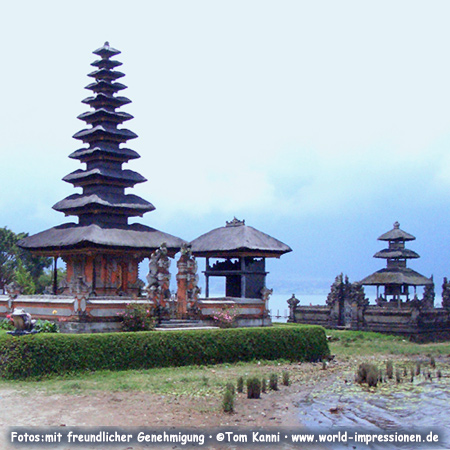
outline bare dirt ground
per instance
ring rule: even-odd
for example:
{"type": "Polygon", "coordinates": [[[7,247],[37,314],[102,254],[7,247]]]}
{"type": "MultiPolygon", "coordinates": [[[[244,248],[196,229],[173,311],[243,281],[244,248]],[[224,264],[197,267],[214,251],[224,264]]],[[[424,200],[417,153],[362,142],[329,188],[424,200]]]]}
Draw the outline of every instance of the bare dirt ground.
{"type": "MultiPolygon", "coordinates": [[[[305,363],[291,366],[290,373],[292,382],[290,386],[280,386],[279,390],[263,394],[261,399],[247,399],[245,394],[237,394],[235,402],[235,412],[230,415],[221,411],[222,396],[195,398],[188,396],[166,396],[143,392],[129,391],[84,393],[77,395],[62,394],[50,395],[41,392],[25,393],[12,388],[0,389],[0,431],[3,442],[2,449],[29,448],[16,446],[7,442],[10,436],[9,427],[25,427],[33,433],[33,427],[104,427],[108,426],[129,428],[140,427],[170,431],[179,428],[198,429],[202,431],[230,427],[248,430],[273,430],[279,428],[304,431],[299,418],[299,402],[304,399],[314,390],[319,391],[324,390],[331,381],[342,374],[346,364],[331,362],[327,370],[322,370],[322,364],[305,363]]],[[[175,443],[168,446],[146,447],[141,444],[130,444],[73,446],[66,444],[56,448],[66,450],[84,449],[119,450],[141,450],[150,448],[169,449],[180,449],[188,447],[175,443]]],[[[208,442],[201,448],[214,449],[235,449],[244,448],[238,444],[221,444],[208,442]]],[[[298,448],[287,444],[268,445],[245,448],[283,449],[298,448]]],[[[55,448],[43,445],[35,448],[55,448]]],[[[319,449],[315,446],[307,446],[311,449],[319,449]]]]}

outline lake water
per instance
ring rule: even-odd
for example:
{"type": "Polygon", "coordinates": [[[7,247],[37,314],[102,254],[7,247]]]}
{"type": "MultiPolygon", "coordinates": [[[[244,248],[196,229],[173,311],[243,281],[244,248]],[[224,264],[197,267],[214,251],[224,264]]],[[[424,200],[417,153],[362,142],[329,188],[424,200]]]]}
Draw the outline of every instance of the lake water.
{"type": "Polygon", "coordinates": [[[432,445],[412,443],[404,444],[370,444],[350,442],[346,444],[329,444],[331,449],[354,449],[389,450],[400,448],[405,450],[426,449],[450,449],[450,417],[448,413],[450,401],[450,377],[447,365],[444,377],[439,379],[433,374],[432,380],[423,375],[417,376],[412,384],[409,379],[397,385],[395,382],[379,384],[376,388],[367,388],[351,381],[346,383],[345,379],[352,381],[354,374],[348,373],[330,385],[327,391],[313,392],[306,401],[299,404],[300,419],[309,430],[336,432],[340,430],[347,430],[353,435],[356,430],[360,433],[397,432],[414,432],[428,434],[433,430],[440,435],[441,442],[432,445]],[[338,412],[331,412],[330,408],[337,408],[338,412]]]}

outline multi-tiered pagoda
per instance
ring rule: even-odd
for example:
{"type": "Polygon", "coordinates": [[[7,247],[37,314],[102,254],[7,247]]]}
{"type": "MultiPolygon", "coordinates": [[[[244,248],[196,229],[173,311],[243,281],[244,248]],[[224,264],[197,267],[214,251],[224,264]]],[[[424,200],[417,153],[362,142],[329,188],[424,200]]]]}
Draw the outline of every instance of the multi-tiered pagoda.
{"type": "Polygon", "coordinates": [[[413,251],[405,248],[405,242],[415,240],[414,236],[400,229],[400,224],[395,221],[393,229],[385,233],[377,239],[388,242],[388,248],[377,252],[373,257],[387,259],[387,267],[376,272],[360,281],[359,283],[363,285],[372,285],[377,287],[377,299],[384,300],[392,300],[399,301],[403,299],[409,300],[409,286],[413,287],[415,294],[417,286],[422,286],[433,285],[433,280],[422,275],[407,267],[407,260],[412,259],[419,258],[419,255],[413,251]],[[384,297],[380,296],[379,287],[384,287],[384,297]]]}
{"type": "Polygon", "coordinates": [[[82,101],[92,109],[77,117],[89,126],[75,134],[74,138],[83,142],[86,146],[72,153],[69,157],[86,164],[86,168],[77,170],[64,177],[64,181],[82,189],[82,193],[72,195],[55,204],[53,208],[67,215],[78,216],[78,223],[69,223],[52,228],[22,240],[19,245],[36,254],[55,257],[55,263],[59,256],[67,263],[67,279],[62,288],[62,293],[74,293],[82,287],[89,290],[94,295],[137,295],[142,283],[138,277],[138,263],[165,243],[169,256],[173,256],[185,241],[178,238],[138,223],[128,224],[128,218],[139,216],[155,209],[151,203],[135,195],[125,193],[125,189],[147,180],[139,173],[121,168],[123,164],[141,156],[133,150],[121,146],[138,135],[120,125],[133,118],[130,114],[116,110],[131,102],[128,98],[118,95],[126,86],[117,81],[125,75],[116,69],[122,63],[111,58],[121,53],[106,42],[104,46],[93,52],[99,59],[91,64],[96,68],[89,76],[95,80],[85,88],[94,94],[82,101]]]}

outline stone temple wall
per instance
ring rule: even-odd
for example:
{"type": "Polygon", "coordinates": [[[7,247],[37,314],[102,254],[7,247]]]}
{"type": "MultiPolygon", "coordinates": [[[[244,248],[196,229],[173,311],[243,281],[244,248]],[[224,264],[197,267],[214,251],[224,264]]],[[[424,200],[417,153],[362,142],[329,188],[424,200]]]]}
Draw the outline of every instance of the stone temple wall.
{"type": "Polygon", "coordinates": [[[350,283],[342,275],[337,277],[328,296],[326,306],[302,306],[295,296],[288,300],[290,311],[288,322],[319,325],[332,329],[339,329],[369,331],[400,335],[418,342],[445,340],[450,339],[450,307],[447,303],[441,308],[434,307],[434,299],[429,299],[425,293],[423,299],[416,299],[406,302],[382,302],[378,305],[370,305],[361,286],[357,283],[350,283]]]}

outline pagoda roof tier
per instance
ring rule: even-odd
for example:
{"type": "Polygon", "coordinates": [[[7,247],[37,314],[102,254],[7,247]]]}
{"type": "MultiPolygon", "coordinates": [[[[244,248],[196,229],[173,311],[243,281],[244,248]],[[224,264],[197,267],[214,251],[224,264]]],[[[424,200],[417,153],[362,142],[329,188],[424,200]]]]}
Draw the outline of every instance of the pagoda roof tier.
{"type": "Polygon", "coordinates": [[[135,133],[127,129],[119,129],[111,127],[108,127],[103,124],[96,126],[92,128],[82,130],[74,134],[73,138],[81,140],[86,143],[94,142],[98,140],[104,140],[121,143],[125,142],[128,140],[133,139],[138,137],[135,133]]]}
{"type": "Polygon", "coordinates": [[[74,186],[80,186],[96,184],[112,184],[125,187],[131,187],[138,183],[141,183],[147,181],[145,177],[136,172],[129,170],[120,170],[108,169],[101,167],[100,167],[89,170],[77,170],[67,175],[62,179],[65,181],[74,184],[74,186]]]}
{"type": "Polygon", "coordinates": [[[388,268],[382,269],[362,279],[359,283],[363,285],[373,285],[377,286],[394,285],[423,286],[433,284],[433,280],[424,276],[409,268],[400,268],[388,268]]]}
{"type": "Polygon", "coordinates": [[[196,256],[207,257],[243,257],[247,256],[260,257],[278,257],[285,253],[292,251],[290,247],[278,240],[252,227],[245,225],[245,222],[234,219],[225,226],[213,230],[199,237],[191,242],[192,250],[192,254],[196,256]]]}
{"type": "Polygon", "coordinates": [[[121,90],[123,90],[127,88],[127,86],[123,84],[118,82],[112,83],[108,81],[104,80],[100,80],[85,86],[85,90],[86,89],[90,90],[96,93],[115,93],[121,90]]]}
{"type": "Polygon", "coordinates": [[[97,67],[101,69],[112,69],[120,66],[123,64],[120,62],[115,60],[105,59],[99,59],[101,60],[97,60],[92,63],[91,62],[91,66],[97,67]]]}
{"type": "Polygon", "coordinates": [[[400,225],[398,221],[394,223],[394,228],[378,237],[378,240],[387,241],[409,241],[417,239],[412,235],[400,229],[400,225]]]}
{"type": "Polygon", "coordinates": [[[155,210],[155,207],[149,202],[135,195],[129,194],[128,195],[122,194],[94,193],[92,194],[74,194],[60,201],[53,206],[53,209],[63,212],[67,215],[73,215],[90,214],[94,211],[100,213],[112,213],[123,214],[129,216],[141,216],[145,213],[155,210]]]}
{"type": "Polygon", "coordinates": [[[125,76],[125,74],[119,71],[115,71],[111,70],[108,68],[101,68],[88,74],[89,77],[97,79],[108,80],[115,80],[121,78],[125,76]]]}
{"type": "Polygon", "coordinates": [[[101,47],[92,52],[99,56],[103,59],[108,59],[121,53],[120,51],[110,46],[108,41],[106,41],[104,45],[101,47]]]}
{"type": "Polygon", "coordinates": [[[130,114],[125,112],[119,112],[108,110],[104,108],[98,108],[98,109],[80,114],[77,118],[89,124],[96,123],[96,122],[105,121],[119,124],[131,119],[134,117],[130,114]]]}
{"type": "Polygon", "coordinates": [[[150,254],[157,249],[165,242],[170,254],[175,254],[180,248],[186,242],[182,239],[141,224],[133,224],[121,227],[116,226],[112,227],[100,227],[99,225],[93,224],[86,226],[81,226],[74,223],[68,223],[44,231],[28,237],[18,242],[18,245],[23,248],[49,255],[55,255],[70,250],[96,247],[100,249],[132,249],[150,254]]]}
{"type": "Polygon", "coordinates": [[[105,107],[112,109],[120,107],[127,104],[128,104],[132,101],[125,97],[121,96],[117,96],[110,95],[100,92],[96,96],[90,97],[85,98],[82,102],[96,109],[100,108],[105,107]]]}
{"type": "Polygon", "coordinates": [[[420,256],[415,252],[411,250],[407,249],[383,249],[375,254],[374,256],[375,258],[394,259],[408,259],[419,258],[420,256]]]}
{"type": "Polygon", "coordinates": [[[73,159],[77,159],[81,161],[104,158],[107,157],[107,159],[112,160],[127,161],[133,159],[137,159],[141,157],[136,151],[126,148],[120,148],[117,146],[111,146],[104,142],[99,142],[101,143],[96,143],[95,147],[91,148],[82,148],[75,151],[68,156],[73,159]]]}

